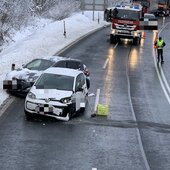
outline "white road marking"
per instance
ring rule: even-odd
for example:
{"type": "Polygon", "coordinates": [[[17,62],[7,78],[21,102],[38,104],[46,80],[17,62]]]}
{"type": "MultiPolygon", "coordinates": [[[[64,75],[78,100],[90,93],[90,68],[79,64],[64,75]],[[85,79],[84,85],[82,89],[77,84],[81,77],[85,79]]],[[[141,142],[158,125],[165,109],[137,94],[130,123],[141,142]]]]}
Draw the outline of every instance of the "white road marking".
{"type": "MultiPolygon", "coordinates": [[[[153,52],[154,56],[154,61],[156,70],[158,77],[159,80],[164,93],[169,104],[170,104],[170,95],[169,97],[170,93],[170,87],[168,83],[164,73],[160,65],[157,65],[157,61],[156,60],[157,56],[156,56],[155,52],[153,52]],[[160,70],[160,71],[159,73],[158,66],[160,70]]],[[[170,24],[170,23],[167,23],[164,25],[163,26],[160,30],[158,34],[158,38],[160,35],[160,34],[167,25],[170,24]]]]}
{"type": "Polygon", "coordinates": [[[107,65],[109,61],[109,58],[107,58],[103,66],[103,69],[106,69],[107,65]]]}
{"type": "Polygon", "coordinates": [[[99,102],[100,89],[97,89],[96,96],[95,104],[94,108],[94,112],[95,114],[97,110],[97,106],[99,102]]]}
{"type": "MultiPolygon", "coordinates": [[[[140,132],[138,128],[135,128],[137,132],[137,136],[139,144],[139,145],[141,152],[144,162],[146,169],[146,170],[150,170],[150,167],[147,159],[146,156],[143,146],[143,145],[140,132]]],[[[136,123],[137,121],[134,110],[132,102],[131,95],[130,82],[128,72],[128,63],[130,62],[125,62],[127,63],[126,68],[126,73],[128,88],[128,96],[131,110],[133,119],[136,123]]]]}
{"type": "Polygon", "coordinates": [[[97,168],[92,168],[92,170],[97,170],[97,168]]]}
{"type": "MultiPolygon", "coordinates": [[[[109,61],[109,58],[107,58],[102,68],[105,69],[106,69],[107,65],[109,61]]],[[[112,47],[115,49],[118,45],[118,43],[114,45],[116,46],[112,47]]]]}
{"type": "Polygon", "coordinates": [[[166,78],[162,69],[162,67],[160,67],[161,75],[165,84],[167,89],[170,95],[170,87],[168,83],[166,78]]]}
{"type": "Polygon", "coordinates": [[[9,97],[9,101],[7,98],[7,102],[5,101],[6,102],[4,106],[3,104],[1,105],[2,107],[0,110],[0,118],[2,115],[6,110],[12,103],[15,99],[16,98],[12,97],[10,99],[9,97]]]}
{"type": "Polygon", "coordinates": [[[117,44],[112,48],[116,48],[118,46],[118,42],[117,44]]]}
{"type": "Polygon", "coordinates": [[[169,105],[170,103],[170,99],[165,87],[160,74],[158,70],[159,64],[157,68],[157,62],[155,56],[154,57],[154,61],[156,70],[158,77],[159,80],[162,88],[167,100],[168,100],[169,105]]]}

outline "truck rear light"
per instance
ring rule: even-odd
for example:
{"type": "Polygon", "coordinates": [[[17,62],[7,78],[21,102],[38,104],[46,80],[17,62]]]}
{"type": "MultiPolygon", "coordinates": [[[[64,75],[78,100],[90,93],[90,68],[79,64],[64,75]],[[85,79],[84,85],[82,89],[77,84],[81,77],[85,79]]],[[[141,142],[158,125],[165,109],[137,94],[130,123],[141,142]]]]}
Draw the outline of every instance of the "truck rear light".
{"type": "Polygon", "coordinates": [[[112,34],[115,34],[116,32],[116,30],[114,28],[112,31],[112,34]]]}
{"type": "Polygon", "coordinates": [[[133,33],[136,38],[138,35],[138,34],[139,33],[135,32],[133,33]]]}
{"type": "Polygon", "coordinates": [[[134,31],[137,31],[139,28],[140,27],[136,25],[134,28],[134,31]]]}
{"type": "Polygon", "coordinates": [[[135,31],[140,30],[140,26],[138,24],[135,28],[135,31]]]}
{"type": "Polygon", "coordinates": [[[116,28],[116,26],[113,22],[112,24],[112,28],[116,28]]]}

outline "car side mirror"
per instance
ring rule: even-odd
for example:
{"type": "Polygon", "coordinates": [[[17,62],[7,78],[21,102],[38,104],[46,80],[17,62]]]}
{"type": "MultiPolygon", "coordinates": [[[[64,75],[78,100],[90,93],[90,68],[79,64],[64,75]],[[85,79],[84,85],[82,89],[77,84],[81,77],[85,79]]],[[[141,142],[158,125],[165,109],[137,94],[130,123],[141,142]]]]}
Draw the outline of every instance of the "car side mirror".
{"type": "Polygon", "coordinates": [[[82,87],[77,87],[76,92],[80,92],[84,90],[83,89],[82,87]]]}

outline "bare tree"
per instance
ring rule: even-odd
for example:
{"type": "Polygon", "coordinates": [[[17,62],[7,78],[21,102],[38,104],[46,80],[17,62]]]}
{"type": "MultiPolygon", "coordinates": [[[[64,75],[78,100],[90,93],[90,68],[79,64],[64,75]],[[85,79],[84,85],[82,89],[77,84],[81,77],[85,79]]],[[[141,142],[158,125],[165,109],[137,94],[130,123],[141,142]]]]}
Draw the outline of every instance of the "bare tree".
{"type": "Polygon", "coordinates": [[[80,9],[80,3],[78,1],[72,0],[66,1],[68,0],[51,0],[53,1],[52,3],[48,1],[47,3],[46,1],[46,7],[44,8],[43,15],[45,17],[51,18],[55,20],[61,20],[67,17],[68,17],[74,12],[80,9]]]}
{"type": "Polygon", "coordinates": [[[28,12],[28,8],[29,4],[27,1],[19,0],[12,0],[8,1],[2,0],[0,2],[0,41],[1,45],[4,41],[8,41],[8,39],[11,39],[10,33],[11,34],[13,30],[19,30],[22,26],[26,25],[27,22],[29,17],[28,12]]]}
{"type": "Polygon", "coordinates": [[[23,27],[27,26],[31,18],[35,16],[49,18],[55,20],[60,20],[65,18],[71,15],[71,14],[79,9],[80,2],[76,0],[0,0],[0,45],[1,45],[6,41],[11,40],[12,35],[16,30],[20,30],[23,27]]]}

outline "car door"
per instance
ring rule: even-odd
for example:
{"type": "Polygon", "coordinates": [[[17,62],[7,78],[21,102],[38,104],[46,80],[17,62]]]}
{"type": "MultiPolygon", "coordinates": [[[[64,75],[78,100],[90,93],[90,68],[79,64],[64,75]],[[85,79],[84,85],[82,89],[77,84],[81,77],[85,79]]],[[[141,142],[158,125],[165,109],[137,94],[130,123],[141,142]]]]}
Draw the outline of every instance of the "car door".
{"type": "Polygon", "coordinates": [[[86,104],[86,99],[88,92],[86,83],[86,79],[83,73],[82,73],[78,75],[76,79],[75,88],[76,107],[76,111],[82,108],[85,108],[86,104]]]}

